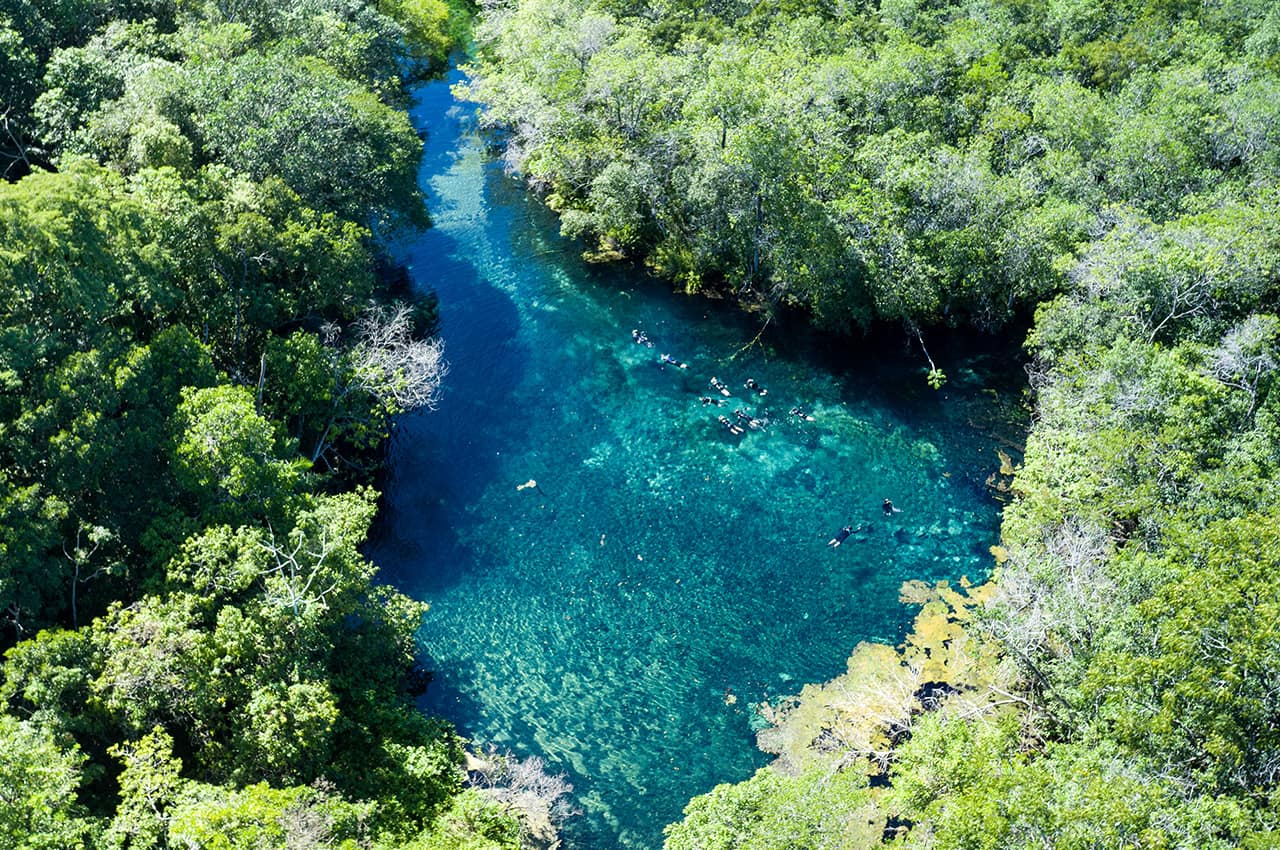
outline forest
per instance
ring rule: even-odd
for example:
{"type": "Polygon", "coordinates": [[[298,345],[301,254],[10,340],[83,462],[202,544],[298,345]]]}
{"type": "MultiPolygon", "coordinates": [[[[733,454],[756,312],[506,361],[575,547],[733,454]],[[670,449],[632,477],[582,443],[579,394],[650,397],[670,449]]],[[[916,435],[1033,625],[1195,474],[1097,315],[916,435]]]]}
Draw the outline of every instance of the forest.
{"type": "Polygon", "coordinates": [[[414,636],[425,606],[374,580],[375,570],[360,551],[377,506],[372,483],[392,415],[433,405],[446,368],[442,344],[432,336],[432,304],[407,292],[382,259],[385,234],[427,222],[415,176],[422,144],[406,115],[406,83],[438,69],[464,29],[468,10],[433,0],[219,0],[57,0],[0,1],[0,136],[0,292],[0,647],[0,846],[8,848],[476,848],[516,846],[521,826],[495,798],[462,788],[462,742],[448,726],[419,712],[412,698],[426,686],[414,636]]]}
{"type": "Polygon", "coordinates": [[[435,406],[447,366],[430,299],[410,292],[383,250],[392,234],[430,224],[417,181],[422,141],[408,119],[409,88],[474,38],[465,96],[481,106],[509,171],[540,195],[594,260],[640,263],[684,291],[734,299],[755,312],[801,312],[846,347],[887,324],[919,341],[961,327],[1026,336],[1032,426],[985,585],[907,584],[901,599],[919,611],[904,644],[857,646],[844,675],[763,707],[768,768],[696,798],[666,833],[666,850],[761,848],[1269,848],[1280,828],[1280,352],[1280,9],[1268,0],[503,0],[474,9],[440,0],[0,0],[0,846],[18,848],[344,848],[482,850],[528,845],[529,828],[509,802],[543,780],[532,767],[499,770],[486,790],[464,784],[464,740],[414,704],[428,682],[414,637],[426,607],[381,582],[361,549],[377,509],[376,474],[396,414],[435,406]]]}

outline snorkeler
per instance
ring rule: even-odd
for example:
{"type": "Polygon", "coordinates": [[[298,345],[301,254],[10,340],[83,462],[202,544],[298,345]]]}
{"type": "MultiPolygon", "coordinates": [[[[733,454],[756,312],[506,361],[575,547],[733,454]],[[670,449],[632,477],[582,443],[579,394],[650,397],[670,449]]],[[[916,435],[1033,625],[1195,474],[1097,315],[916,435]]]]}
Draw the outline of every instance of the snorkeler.
{"type": "Polygon", "coordinates": [[[660,360],[662,365],[672,365],[682,369],[687,369],[688,365],[685,363],[680,361],[668,354],[665,353],[661,355],[660,360]]]}
{"type": "Polygon", "coordinates": [[[740,435],[744,433],[743,429],[723,415],[719,415],[716,420],[727,429],[731,433],[735,435],[740,435]]]}
{"type": "Polygon", "coordinates": [[[744,387],[756,393],[762,397],[767,395],[768,390],[760,386],[754,378],[749,378],[744,382],[744,387]]]}
{"type": "Polygon", "coordinates": [[[726,397],[730,396],[730,392],[726,384],[718,379],[719,378],[713,376],[709,381],[709,385],[713,388],[719,391],[722,395],[726,397]]]}
{"type": "Polygon", "coordinates": [[[637,329],[633,329],[631,333],[634,341],[637,344],[643,345],[650,348],[654,347],[654,343],[650,340],[644,331],[637,329]]]}
{"type": "Polygon", "coordinates": [[[843,527],[838,531],[832,539],[828,541],[828,546],[834,548],[840,546],[854,531],[852,524],[843,527]]]}
{"type": "Polygon", "coordinates": [[[815,421],[813,416],[798,406],[794,406],[789,411],[789,415],[807,421],[815,421]]]}
{"type": "Polygon", "coordinates": [[[901,510],[895,506],[889,498],[886,498],[882,505],[882,510],[886,516],[892,516],[893,514],[901,512],[901,510]]]}
{"type": "Polygon", "coordinates": [[[738,408],[733,411],[735,416],[738,420],[738,424],[744,424],[753,429],[759,429],[764,423],[760,420],[752,416],[742,409],[738,408]]]}
{"type": "Polygon", "coordinates": [[[714,398],[709,396],[699,396],[698,398],[703,406],[713,405],[718,406],[723,405],[725,402],[721,399],[714,398]]]}

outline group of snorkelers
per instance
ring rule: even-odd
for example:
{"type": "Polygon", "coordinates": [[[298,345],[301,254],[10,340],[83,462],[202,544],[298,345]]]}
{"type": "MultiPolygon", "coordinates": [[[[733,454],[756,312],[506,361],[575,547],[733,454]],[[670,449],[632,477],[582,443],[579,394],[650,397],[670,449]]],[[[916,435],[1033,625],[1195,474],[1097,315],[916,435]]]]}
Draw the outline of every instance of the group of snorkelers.
{"type": "MultiPolygon", "coordinates": [[[[748,429],[759,430],[769,423],[768,417],[754,415],[739,407],[733,411],[733,418],[719,414],[716,421],[729,432],[736,436],[745,433],[748,429]]],[[[712,375],[708,386],[721,397],[712,394],[697,396],[703,406],[724,406],[733,395],[729,385],[712,375]]],[[[743,388],[761,398],[768,396],[768,390],[752,377],[748,377],[743,384],[743,388]]],[[[654,348],[655,344],[644,330],[637,328],[630,331],[634,342],[647,348],[654,348]]],[[[680,369],[688,369],[688,364],[664,352],[659,358],[660,367],[673,366],[680,369]]],[[[811,422],[816,420],[809,411],[799,406],[792,406],[787,415],[798,420],[811,422]]]]}
{"type": "MultiPolygon", "coordinates": [[[[743,434],[747,430],[759,430],[769,423],[767,416],[757,416],[740,407],[733,409],[733,419],[719,414],[716,420],[731,434],[737,436],[743,434]]],[[[713,396],[699,396],[699,400],[704,406],[713,405],[718,407],[724,405],[731,394],[727,384],[713,376],[709,383],[711,388],[718,391],[724,398],[717,398],[713,396]]],[[[754,378],[748,378],[743,386],[762,397],[768,393],[754,378]]]]}
{"type": "MultiPolygon", "coordinates": [[[[733,410],[733,418],[719,413],[716,418],[719,425],[734,436],[740,436],[748,430],[760,430],[769,423],[768,417],[753,415],[740,406],[733,410]]],[[[709,381],[709,387],[720,395],[702,395],[697,397],[702,405],[719,407],[726,404],[732,394],[728,385],[713,375],[709,381]]],[[[838,530],[826,545],[835,549],[852,536],[870,530],[871,523],[860,523],[855,525],[851,522],[838,530]]],[[[751,376],[743,384],[743,388],[763,399],[769,391],[751,376]]],[[[811,412],[796,404],[788,410],[788,416],[803,421],[816,421],[811,412]]],[[[647,348],[655,348],[654,343],[643,330],[636,328],[631,333],[634,342],[647,348]]],[[[681,369],[687,369],[689,365],[664,352],[658,360],[662,368],[669,365],[681,369]]],[[[886,497],[881,506],[882,512],[888,518],[901,511],[886,497]]]]}
{"type": "Polygon", "coordinates": [[[768,422],[767,418],[757,418],[741,408],[733,410],[734,420],[722,415],[717,415],[717,421],[734,436],[744,434],[746,429],[758,430],[764,427],[768,422]]]}
{"type": "MultiPolygon", "coordinates": [[[[870,529],[871,523],[860,523],[855,527],[852,522],[843,527],[828,541],[827,546],[833,548],[840,546],[852,535],[861,533],[870,529]]],[[[901,509],[897,508],[890,499],[886,497],[881,506],[882,512],[887,517],[892,517],[895,513],[900,513],[901,509]]]]}

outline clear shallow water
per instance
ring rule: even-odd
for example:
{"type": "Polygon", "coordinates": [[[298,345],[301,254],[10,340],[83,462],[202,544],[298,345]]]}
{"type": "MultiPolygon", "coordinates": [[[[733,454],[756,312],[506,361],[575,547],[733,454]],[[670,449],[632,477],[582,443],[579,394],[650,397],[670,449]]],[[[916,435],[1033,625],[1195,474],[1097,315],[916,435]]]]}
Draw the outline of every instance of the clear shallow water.
{"type": "Polygon", "coordinates": [[[429,133],[422,178],[436,227],[401,248],[418,286],[438,292],[451,372],[440,411],[404,419],[393,445],[385,508],[370,553],[389,581],[432,605],[420,638],[435,675],[426,703],[479,742],[545,757],[552,769],[569,773],[582,814],[566,827],[570,848],[660,847],[662,826],[677,819],[690,796],[748,776],[767,759],[754,748],[751,704],[836,675],[859,640],[899,641],[912,612],[896,601],[902,580],[984,576],[1000,515],[982,482],[997,467],[995,434],[1017,436],[1008,419],[1020,377],[994,357],[934,351],[952,379],[943,394],[927,389],[919,355],[898,339],[873,345],[826,341],[792,328],[747,347],[760,330],[758,321],[712,302],[678,296],[640,274],[588,266],[558,234],[554,219],[491,162],[469,119],[474,107],[453,103],[445,82],[422,87],[414,121],[429,133]],[[761,429],[730,435],[714,419],[741,406],[770,422],[761,429]],[[728,383],[734,397],[720,409],[699,403],[713,375],[728,383]],[[846,522],[871,526],[834,551],[825,542],[846,522]],[[633,343],[630,331],[638,326],[655,341],[653,350],[633,343]],[[658,364],[664,351],[690,364],[684,371],[658,364]],[[742,387],[749,376],[770,390],[762,399],[742,387]],[[797,402],[813,413],[812,423],[786,415],[797,402]],[[879,505],[887,496],[902,512],[886,519],[879,505]]]}

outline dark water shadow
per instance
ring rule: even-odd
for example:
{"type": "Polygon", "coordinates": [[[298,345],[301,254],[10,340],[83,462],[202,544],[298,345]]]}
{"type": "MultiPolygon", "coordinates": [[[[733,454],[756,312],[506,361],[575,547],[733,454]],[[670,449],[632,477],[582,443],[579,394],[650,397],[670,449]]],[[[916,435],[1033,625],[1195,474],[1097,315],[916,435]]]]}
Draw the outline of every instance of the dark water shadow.
{"type": "Polygon", "coordinates": [[[468,661],[452,661],[446,665],[437,663],[431,654],[430,647],[419,647],[419,653],[422,665],[433,675],[425,693],[417,699],[417,707],[427,714],[449,718],[461,735],[468,736],[474,731],[467,728],[465,719],[480,716],[483,706],[462,689],[456,687],[455,683],[471,681],[478,674],[475,664],[468,661]]]}
{"type": "Polygon", "coordinates": [[[415,289],[434,292],[439,298],[439,333],[445,339],[449,373],[438,409],[399,416],[387,456],[382,508],[371,532],[368,553],[380,568],[383,579],[415,595],[435,593],[478,567],[467,548],[458,542],[459,509],[475,501],[495,474],[501,451],[512,439],[510,424],[497,414],[523,378],[530,356],[519,340],[520,316],[511,295],[483,278],[473,265],[460,259],[460,247],[454,238],[436,228],[397,248],[397,258],[407,266],[415,289]],[[449,391],[451,386],[485,388],[483,393],[449,391]]]}

